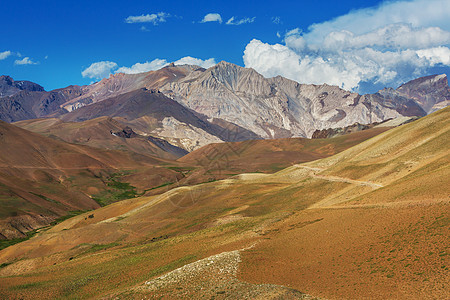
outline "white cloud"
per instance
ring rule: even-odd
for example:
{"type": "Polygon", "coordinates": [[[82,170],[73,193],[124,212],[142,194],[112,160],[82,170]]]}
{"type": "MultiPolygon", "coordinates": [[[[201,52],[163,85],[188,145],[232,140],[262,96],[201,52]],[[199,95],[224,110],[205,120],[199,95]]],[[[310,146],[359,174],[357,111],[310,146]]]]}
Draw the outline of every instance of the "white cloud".
{"type": "Polygon", "coordinates": [[[370,47],[382,47],[386,49],[420,49],[450,43],[450,32],[445,31],[438,27],[416,28],[406,24],[391,24],[364,34],[358,35],[346,30],[331,32],[325,37],[321,47],[333,51],[337,49],[343,50],[370,47]]]}
{"type": "Polygon", "coordinates": [[[450,67],[450,23],[447,18],[450,13],[450,1],[429,0],[386,2],[377,7],[353,11],[348,14],[327,22],[311,25],[306,33],[297,28],[285,33],[284,45],[278,44],[272,45],[253,39],[247,46],[244,52],[244,62],[246,67],[252,67],[267,77],[281,75],[300,82],[319,84],[326,83],[361,92],[367,92],[359,89],[362,84],[371,91],[379,86],[396,86],[415,77],[426,75],[430,68],[437,65],[450,67]]]}
{"type": "Polygon", "coordinates": [[[137,63],[133,65],[130,67],[122,67],[117,70],[116,73],[134,74],[146,72],[154,70],[157,70],[167,65],[168,64],[166,60],[164,59],[156,59],[150,62],[141,63],[137,63]]]}
{"type": "MultiPolygon", "coordinates": [[[[129,67],[122,67],[116,70],[115,73],[136,74],[160,69],[170,64],[166,59],[154,59],[153,61],[142,63],[137,63],[129,67]]],[[[204,68],[208,68],[216,64],[215,59],[213,58],[202,60],[194,57],[186,56],[174,62],[176,66],[177,65],[185,65],[183,64],[196,65],[204,68]]]]}
{"type": "Polygon", "coordinates": [[[233,17],[231,17],[226,23],[226,25],[240,25],[248,23],[252,23],[254,22],[256,17],[249,18],[245,18],[238,20],[237,20],[233,17]]]}
{"type": "Polygon", "coordinates": [[[3,51],[5,52],[0,52],[0,60],[3,60],[10,56],[12,53],[11,51],[3,51]]]}
{"type": "Polygon", "coordinates": [[[87,68],[81,72],[82,76],[86,78],[101,79],[109,76],[114,69],[117,68],[117,64],[115,62],[107,61],[99,61],[101,62],[97,62],[93,63],[87,68]]]}
{"type": "MultiPolygon", "coordinates": [[[[117,73],[134,74],[146,72],[160,69],[170,64],[166,59],[154,59],[154,60],[141,63],[137,63],[129,67],[121,66],[123,67],[118,67],[117,63],[109,61],[102,61],[93,63],[81,73],[83,77],[88,78],[96,79],[97,80],[108,77],[112,73],[117,73]]],[[[177,65],[185,65],[183,64],[196,65],[204,68],[208,68],[216,64],[215,59],[211,58],[204,60],[196,58],[190,56],[186,56],[174,62],[177,65]]]]}
{"type": "Polygon", "coordinates": [[[308,29],[308,32],[305,37],[309,44],[321,43],[324,38],[330,33],[336,31],[346,30],[358,35],[366,33],[390,24],[402,23],[409,24],[413,27],[439,27],[445,30],[450,31],[450,25],[449,19],[450,11],[450,1],[446,0],[415,0],[411,1],[384,1],[380,6],[351,11],[350,13],[325,22],[311,25],[308,29]]]}
{"type": "Polygon", "coordinates": [[[222,19],[220,14],[216,13],[208,13],[208,14],[204,16],[204,17],[200,23],[211,22],[217,22],[222,23],[222,19]]]}
{"type": "Polygon", "coordinates": [[[170,15],[164,12],[160,12],[155,14],[148,14],[137,16],[128,16],[125,20],[126,23],[153,23],[153,25],[156,25],[162,22],[166,22],[166,17],[167,19],[170,15]]]}
{"type": "Polygon", "coordinates": [[[435,48],[425,49],[416,51],[417,55],[422,58],[423,57],[430,61],[431,65],[433,66],[437,64],[441,64],[445,65],[450,66],[450,49],[446,47],[437,47],[435,48]]]}
{"type": "Polygon", "coordinates": [[[202,60],[197,58],[189,57],[191,56],[186,56],[174,62],[176,66],[177,65],[182,65],[186,64],[191,65],[196,65],[207,69],[208,68],[214,66],[216,63],[214,58],[210,58],[205,60],[202,60]]]}
{"type": "Polygon", "coordinates": [[[272,17],[272,21],[273,23],[278,25],[279,24],[281,23],[281,18],[278,16],[274,17],[272,17]]]}
{"type": "Polygon", "coordinates": [[[24,57],[23,59],[19,60],[15,60],[14,64],[17,65],[34,65],[38,64],[38,62],[34,62],[28,57],[24,57]]]}

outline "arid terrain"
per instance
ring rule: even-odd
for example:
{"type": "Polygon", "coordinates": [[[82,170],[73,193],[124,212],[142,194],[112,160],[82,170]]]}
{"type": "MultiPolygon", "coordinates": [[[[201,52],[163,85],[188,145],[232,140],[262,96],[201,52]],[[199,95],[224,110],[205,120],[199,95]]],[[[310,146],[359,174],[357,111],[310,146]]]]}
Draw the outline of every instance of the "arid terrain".
{"type": "MultiPolygon", "coordinates": [[[[0,294],[2,298],[159,298],[193,298],[238,299],[242,298],[331,299],[377,298],[382,299],[448,299],[449,234],[450,122],[450,108],[445,108],[413,122],[386,131],[334,155],[304,163],[300,161],[273,174],[247,173],[236,175],[223,180],[172,188],[163,193],[124,200],[69,219],[53,227],[42,230],[29,240],[11,246],[0,251],[0,294]]],[[[282,141],[264,143],[263,149],[283,145],[282,141]]],[[[197,159],[193,153],[180,160],[197,159]]]]}
{"type": "Polygon", "coordinates": [[[311,300],[450,300],[450,0],[290,1],[94,1],[1,1],[0,10],[0,300],[94,299],[105,300],[137,299],[272,300],[296,299],[311,300]]]}

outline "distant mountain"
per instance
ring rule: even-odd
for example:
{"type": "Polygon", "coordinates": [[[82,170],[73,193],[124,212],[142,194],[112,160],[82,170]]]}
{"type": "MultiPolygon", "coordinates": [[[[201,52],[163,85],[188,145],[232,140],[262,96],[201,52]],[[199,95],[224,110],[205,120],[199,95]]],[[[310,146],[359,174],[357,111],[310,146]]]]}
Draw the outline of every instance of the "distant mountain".
{"type": "Polygon", "coordinates": [[[15,81],[11,77],[3,75],[1,76],[0,77],[0,97],[11,96],[21,91],[41,91],[39,92],[45,91],[43,87],[35,83],[28,81],[15,81]]]}
{"type": "Polygon", "coordinates": [[[82,121],[101,116],[122,117],[140,134],[164,139],[170,143],[190,151],[212,142],[233,141],[260,138],[311,137],[315,130],[344,127],[357,123],[368,124],[404,116],[422,116],[450,104],[450,90],[446,75],[437,75],[420,78],[404,84],[397,89],[387,88],[373,94],[361,95],[343,90],[336,86],[301,84],[283,77],[266,78],[252,69],[245,68],[226,62],[221,62],[208,69],[190,65],[176,66],[172,64],[160,70],[137,74],[115,74],[99,82],[83,87],[73,86],[49,92],[37,91],[21,91],[11,96],[0,98],[0,118],[9,122],[42,117],[58,117],[68,121],[82,121]],[[144,101],[145,96],[152,100],[144,101]]]}
{"type": "MultiPolygon", "coordinates": [[[[388,95],[360,95],[343,90],[335,86],[323,85],[303,85],[280,76],[267,79],[252,69],[247,69],[225,62],[221,62],[215,66],[203,72],[193,72],[184,78],[167,84],[160,88],[165,94],[186,106],[209,117],[214,117],[223,119],[248,129],[265,138],[300,136],[310,137],[315,129],[347,126],[356,122],[363,123],[377,122],[400,116],[425,116],[426,112],[421,105],[412,99],[396,95],[392,97],[388,95]]],[[[439,95],[432,101],[440,102],[445,99],[439,95]]],[[[450,90],[447,83],[446,90],[450,90]]]]}
{"type": "Polygon", "coordinates": [[[413,80],[400,86],[396,91],[402,96],[412,99],[422,107],[428,114],[442,108],[450,105],[450,90],[447,76],[444,74],[438,75],[424,77],[413,80]]]}
{"type": "Polygon", "coordinates": [[[129,127],[125,124],[123,119],[107,117],[101,117],[81,122],[65,122],[56,118],[34,119],[16,122],[13,124],[27,130],[72,143],[87,145],[93,147],[111,150],[124,150],[147,155],[151,155],[166,159],[176,159],[186,154],[188,151],[172,145],[165,140],[161,141],[155,137],[149,136],[144,136],[134,133],[133,129],[129,127]]]}
{"type": "Polygon", "coordinates": [[[143,88],[137,90],[106,99],[83,107],[61,116],[62,121],[76,122],[85,121],[103,116],[116,117],[120,117],[139,134],[146,136],[162,137],[172,144],[190,151],[212,142],[231,141],[237,141],[261,138],[252,132],[238,126],[229,124],[218,120],[209,120],[204,116],[192,110],[169,98],[159,91],[143,88]]]}
{"type": "Polygon", "coordinates": [[[59,106],[73,98],[83,94],[83,88],[78,86],[70,86],[68,87],[47,92],[43,90],[36,91],[28,90],[21,90],[9,96],[0,97],[0,120],[11,122],[50,116],[56,113],[63,113],[67,112],[59,106]]]}

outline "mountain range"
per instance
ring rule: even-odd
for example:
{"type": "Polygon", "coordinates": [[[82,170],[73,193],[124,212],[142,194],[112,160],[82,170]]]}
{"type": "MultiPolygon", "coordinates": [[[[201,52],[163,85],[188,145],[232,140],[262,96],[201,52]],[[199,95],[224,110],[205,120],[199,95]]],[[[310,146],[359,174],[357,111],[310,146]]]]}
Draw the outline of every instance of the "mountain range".
{"type": "Polygon", "coordinates": [[[450,90],[446,75],[437,75],[420,78],[404,84],[397,89],[387,88],[373,94],[361,95],[343,90],[336,86],[301,84],[283,77],[265,78],[254,70],[223,62],[208,69],[189,65],[176,66],[172,64],[159,70],[136,74],[115,74],[89,86],[72,86],[47,92],[37,85],[14,80],[2,75],[0,82],[0,90],[4,91],[0,99],[0,119],[10,122],[40,118],[58,118],[65,122],[78,122],[103,117],[112,117],[124,127],[129,126],[139,135],[162,139],[173,145],[189,152],[211,143],[224,141],[231,142],[258,139],[300,137],[311,137],[315,130],[349,126],[355,123],[367,124],[405,116],[424,116],[450,103],[450,90]]]}
{"type": "Polygon", "coordinates": [[[266,78],[254,71],[222,61],[209,69],[188,65],[169,65],[159,70],[136,74],[116,74],[88,86],[74,86],[48,91],[33,82],[15,80],[7,76],[0,76],[0,132],[0,299],[90,298],[117,299],[166,298],[173,299],[373,299],[448,299],[448,259],[449,197],[450,90],[446,75],[427,76],[405,83],[396,89],[386,88],[373,94],[361,95],[328,85],[305,85],[282,77],[266,78]]]}
{"type": "MultiPolygon", "coordinates": [[[[450,155],[450,106],[396,128],[377,127],[329,139],[303,139],[257,140],[206,146],[179,159],[182,164],[204,160],[214,168],[220,160],[239,173],[222,180],[176,186],[156,194],[130,198],[75,216],[52,227],[42,228],[30,239],[0,250],[0,294],[2,298],[46,299],[63,298],[141,299],[146,298],[207,299],[447,299],[449,294],[448,249],[450,155]],[[271,169],[273,163],[282,162],[281,171],[269,174],[242,172],[254,162],[261,168],[271,169]],[[330,156],[325,152],[347,144],[350,148],[330,156]],[[381,128],[385,130],[361,142],[358,138],[381,128]],[[297,152],[298,162],[288,161],[297,152]]],[[[0,123],[5,136],[13,141],[22,136],[38,149],[52,146],[49,138],[40,137],[10,124],[0,123]],[[41,139],[45,145],[38,146],[41,139]]],[[[78,166],[97,155],[93,163],[101,169],[104,164],[125,166],[128,162],[105,150],[92,151],[78,166]]],[[[77,160],[65,150],[50,163],[60,162],[61,156],[68,155],[70,164],[77,160]]],[[[26,163],[42,162],[41,156],[28,153],[26,163]]],[[[88,147],[70,144],[74,152],[88,151],[88,147]]],[[[131,175],[144,179],[151,173],[139,172],[131,175]]],[[[43,176],[39,180],[43,185],[47,180],[43,176]]],[[[134,136],[128,129],[123,135],[134,136]]],[[[63,147],[61,142],[54,144],[63,147]]]]}

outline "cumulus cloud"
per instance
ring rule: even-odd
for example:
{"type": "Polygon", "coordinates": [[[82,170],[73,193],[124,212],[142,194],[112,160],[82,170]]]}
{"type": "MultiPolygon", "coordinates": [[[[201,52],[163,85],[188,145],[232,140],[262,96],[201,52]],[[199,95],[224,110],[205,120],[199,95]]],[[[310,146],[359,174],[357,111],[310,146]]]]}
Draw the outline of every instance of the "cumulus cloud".
{"type": "Polygon", "coordinates": [[[34,65],[38,64],[38,62],[34,62],[28,57],[24,57],[23,59],[19,60],[15,60],[14,64],[17,65],[34,65]]]}
{"type": "MultiPolygon", "coordinates": [[[[119,68],[117,63],[108,61],[103,61],[92,63],[89,67],[82,71],[82,76],[86,78],[90,78],[98,80],[104,78],[109,77],[110,74],[115,73],[135,74],[140,73],[157,70],[169,65],[169,62],[165,59],[154,59],[154,60],[141,63],[137,63],[129,67],[123,66],[119,68]]],[[[211,58],[204,60],[196,58],[190,56],[186,56],[174,62],[176,66],[177,65],[185,65],[183,64],[196,65],[204,68],[208,68],[216,64],[215,59],[211,58]]]]}
{"type": "Polygon", "coordinates": [[[157,70],[167,65],[167,61],[164,59],[156,59],[150,62],[141,63],[137,63],[133,65],[130,67],[121,67],[115,72],[117,73],[134,74],[146,72],[154,70],[157,70]]]}
{"type": "Polygon", "coordinates": [[[272,17],[272,21],[273,23],[278,25],[279,24],[281,23],[281,18],[278,16],[274,17],[272,17]]]}
{"type": "Polygon", "coordinates": [[[0,52],[0,60],[3,60],[10,56],[12,53],[11,51],[2,51],[4,52],[0,52]]]}
{"type": "Polygon", "coordinates": [[[258,40],[252,40],[246,47],[243,58],[246,67],[252,67],[267,77],[281,75],[300,82],[318,84],[326,83],[339,86],[348,90],[363,92],[372,92],[377,88],[385,86],[396,86],[415,77],[426,75],[428,70],[434,66],[450,66],[450,23],[447,18],[450,13],[450,2],[439,0],[417,0],[411,1],[385,2],[377,7],[353,11],[348,14],[323,23],[311,25],[306,33],[297,28],[285,33],[284,44],[268,44],[258,40]],[[368,90],[359,90],[362,85],[368,90]]]}
{"type": "Polygon", "coordinates": [[[311,25],[308,29],[309,32],[304,36],[310,44],[319,43],[330,33],[339,30],[345,30],[350,31],[358,35],[371,31],[377,28],[384,27],[389,24],[404,23],[412,25],[414,27],[439,27],[445,30],[450,30],[450,24],[448,21],[448,16],[450,12],[450,2],[447,0],[416,0],[412,1],[386,1],[376,7],[367,8],[353,11],[347,14],[325,22],[311,25]]]}
{"type": "MultiPolygon", "coordinates": [[[[160,69],[170,64],[166,59],[155,59],[151,61],[143,63],[137,63],[129,67],[121,67],[115,71],[115,73],[136,74],[160,69]]],[[[206,68],[208,68],[216,64],[215,59],[213,58],[203,60],[189,56],[186,56],[174,62],[175,65],[185,65],[183,64],[195,65],[206,68]]]]}
{"type": "Polygon", "coordinates": [[[213,22],[217,22],[222,23],[222,18],[220,14],[216,13],[208,13],[208,14],[204,16],[204,17],[200,23],[213,22]]]}
{"type": "Polygon", "coordinates": [[[252,23],[254,22],[256,17],[249,18],[245,18],[238,20],[235,19],[235,17],[231,17],[226,23],[226,25],[240,25],[248,23],[252,23]]]}
{"type": "Polygon", "coordinates": [[[160,13],[145,14],[138,16],[128,16],[125,20],[126,23],[153,23],[153,25],[156,25],[162,22],[166,22],[166,17],[167,19],[170,15],[164,12],[158,12],[160,13]]]}
{"type": "Polygon", "coordinates": [[[426,49],[416,51],[417,55],[421,58],[426,58],[430,63],[433,66],[437,64],[441,64],[445,65],[450,66],[450,49],[446,47],[438,47],[434,48],[426,49]]]}
{"type": "Polygon", "coordinates": [[[216,63],[214,58],[210,58],[205,60],[203,60],[189,56],[186,56],[174,62],[176,66],[177,65],[182,65],[186,64],[191,65],[196,65],[204,68],[208,68],[214,66],[216,63]]]}
{"type": "Polygon", "coordinates": [[[96,62],[91,64],[89,67],[82,71],[82,76],[86,78],[99,79],[101,79],[109,76],[116,67],[117,69],[117,65],[115,62],[107,61],[99,61],[101,62],[96,62]]]}

